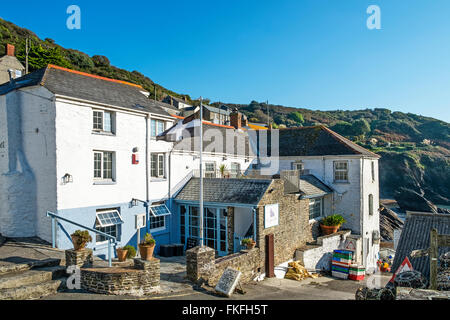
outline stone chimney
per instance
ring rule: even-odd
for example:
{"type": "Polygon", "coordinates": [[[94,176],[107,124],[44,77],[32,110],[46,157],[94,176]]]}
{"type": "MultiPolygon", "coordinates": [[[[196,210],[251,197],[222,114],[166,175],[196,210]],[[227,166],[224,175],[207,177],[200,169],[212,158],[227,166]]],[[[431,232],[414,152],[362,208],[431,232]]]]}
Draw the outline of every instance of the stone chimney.
{"type": "Polygon", "coordinates": [[[11,56],[15,56],[15,46],[10,44],[6,44],[6,55],[11,56]]]}
{"type": "Polygon", "coordinates": [[[246,115],[242,115],[242,126],[244,127],[248,127],[248,119],[246,115]]]}
{"type": "Polygon", "coordinates": [[[170,97],[170,105],[174,106],[173,105],[173,99],[171,95],[170,97]]]}
{"type": "Polygon", "coordinates": [[[242,126],[242,114],[235,109],[234,109],[232,113],[230,115],[230,125],[236,128],[236,129],[240,129],[242,126]]]}
{"type": "Polygon", "coordinates": [[[185,96],[183,96],[184,101],[187,102],[187,97],[185,96]]]}

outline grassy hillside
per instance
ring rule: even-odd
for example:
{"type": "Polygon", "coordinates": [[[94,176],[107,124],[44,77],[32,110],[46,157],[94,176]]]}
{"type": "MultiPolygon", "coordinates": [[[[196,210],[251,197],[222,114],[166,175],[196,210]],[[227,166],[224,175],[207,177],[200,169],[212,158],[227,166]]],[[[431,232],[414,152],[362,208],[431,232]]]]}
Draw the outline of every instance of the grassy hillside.
{"type": "MultiPolygon", "coordinates": [[[[392,112],[387,109],[370,109],[354,111],[316,111],[303,108],[295,108],[278,105],[269,105],[269,117],[266,104],[253,101],[249,104],[226,104],[233,108],[237,108],[249,117],[250,122],[271,122],[275,128],[323,124],[382,156],[380,167],[380,189],[382,197],[394,197],[398,187],[407,187],[417,191],[436,203],[450,205],[450,125],[443,121],[408,113],[392,112]]],[[[0,56],[5,55],[5,44],[10,43],[16,46],[17,57],[24,63],[25,59],[25,38],[31,39],[31,49],[29,57],[29,67],[31,71],[41,68],[49,63],[106,77],[132,82],[140,85],[151,93],[150,98],[155,99],[154,91],[156,87],[156,99],[161,100],[168,94],[181,98],[185,95],[190,103],[197,105],[199,101],[192,101],[188,95],[178,94],[155,83],[149,78],[137,71],[129,71],[112,66],[107,57],[97,55],[91,56],[77,50],[63,48],[50,39],[41,40],[31,31],[21,28],[10,22],[0,19],[0,56]]],[[[212,105],[221,105],[219,101],[212,105]]]]}
{"type": "Polygon", "coordinates": [[[236,108],[248,116],[250,122],[272,122],[275,127],[290,127],[322,124],[326,126],[368,149],[381,155],[380,166],[380,189],[381,197],[394,197],[399,187],[404,187],[415,190],[433,202],[446,205],[450,205],[450,123],[409,113],[393,112],[387,109],[369,109],[353,111],[338,110],[334,111],[317,111],[301,108],[294,108],[276,105],[269,105],[269,119],[267,113],[267,104],[253,101],[249,104],[228,104],[231,108],[236,108]]]}
{"type": "MultiPolygon", "coordinates": [[[[29,37],[31,44],[29,59],[29,72],[45,67],[49,63],[68,68],[110,78],[122,80],[141,85],[145,89],[151,93],[151,98],[154,99],[156,90],[156,96],[158,100],[162,100],[167,94],[181,98],[185,95],[179,94],[169,90],[155,83],[149,78],[137,71],[129,71],[112,66],[108,58],[104,56],[97,55],[91,56],[77,50],[64,48],[56,44],[54,40],[47,38],[43,40],[38,37],[31,31],[4,20],[0,18],[0,56],[5,55],[5,44],[8,43],[15,45],[17,58],[25,65],[25,39],[29,37]]],[[[186,95],[189,100],[190,96],[186,95]]]]}

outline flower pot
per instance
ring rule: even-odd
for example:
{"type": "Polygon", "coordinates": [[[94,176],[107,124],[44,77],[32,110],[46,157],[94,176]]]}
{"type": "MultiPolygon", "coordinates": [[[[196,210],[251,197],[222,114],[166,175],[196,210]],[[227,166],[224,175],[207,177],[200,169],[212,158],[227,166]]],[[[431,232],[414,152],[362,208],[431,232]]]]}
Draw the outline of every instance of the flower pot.
{"type": "Polygon", "coordinates": [[[320,224],[320,228],[321,228],[323,234],[325,235],[329,235],[337,232],[340,227],[339,225],[337,226],[326,226],[322,224],[320,224]]]}
{"type": "Polygon", "coordinates": [[[73,245],[74,246],[74,250],[77,251],[82,249],[86,247],[87,242],[80,242],[80,237],[78,236],[71,236],[73,245]]]}
{"type": "Polygon", "coordinates": [[[155,248],[155,244],[151,245],[139,244],[139,248],[141,259],[149,261],[150,260],[152,260],[154,248],[155,248]]]}
{"type": "Polygon", "coordinates": [[[248,250],[249,250],[253,249],[256,245],[256,242],[251,242],[253,243],[247,243],[246,246],[248,250]]]}
{"type": "Polygon", "coordinates": [[[125,261],[127,257],[128,250],[126,249],[116,249],[118,260],[121,262],[125,261]]]}

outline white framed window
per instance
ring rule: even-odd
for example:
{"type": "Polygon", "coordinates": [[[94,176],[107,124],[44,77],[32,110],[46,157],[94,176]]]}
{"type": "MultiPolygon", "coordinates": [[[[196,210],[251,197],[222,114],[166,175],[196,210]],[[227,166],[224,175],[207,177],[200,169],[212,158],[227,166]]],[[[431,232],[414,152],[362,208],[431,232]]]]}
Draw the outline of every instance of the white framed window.
{"type": "Polygon", "coordinates": [[[107,151],[94,151],[94,180],[105,180],[114,181],[114,153],[107,151]]]}
{"type": "Polygon", "coordinates": [[[165,128],[165,121],[153,119],[151,121],[151,137],[155,137],[164,132],[165,128]]]}
{"type": "Polygon", "coordinates": [[[98,132],[104,132],[113,133],[113,112],[101,110],[93,110],[93,131],[98,132]]]}
{"type": "Polygon", "coordinates": [[[216,176],[216,163],[214,162],[205,162],[205,178],[215,178],[216,176]]]}
{"type": "Polygon", "coordinates": [[[151,232],[155,232],[157,231],[164,230],[166,227],[166,216],[170,215],[171,213],[170,211],[164,203],[159,203],[159,204],[151,206],[150,209],[150,228],[151,232]]]}
{"type": "Polygon", "coordinates": [[[304,168],[304,164],[300,161],[296,161],[298,162],[293,162],[292,164],[292,168],[293,170],[297,170],[299,171],[299,175],[302,175],[303,173],[304,168]]]}
{"type": "MultiPolygon", "coordinates": [[[[116,209],[109,209],[105,210],[103,209],[101,210],[97,210],[96,215],[96,220],[95,229],[102,232],[114,237],[118,240],[120,240],[120,230],[121,232],[120,226],[123,222],[120,212],[116,209]]],[[[100,234],[96,234],[96,244],[102,243],[108,241],[108,237],[100,234]]]]}
{"type": "Polygon", "coordinates": [[[163,153],[152,153],[151,156],[151,177],[158,178],[164,178],[165,176],[165,154],[163,153]]]}
{"type": "Polygon", "coordinates": [[[232,162],[231,165],[231,176],[234,178],[239,177],[241,173],[240,167],[240,163],[234,162],[232,162]]]}
{"type": "Polygon", "coordinates": [[[323,198],[313,198],[315,199],[310,199],[309,204],[309,219],[312,220],[312,219],[316,219],[323,216],[323,198]]]}
{"type": "Polygon", "coordinates": [[[335,161],[334,164],[334,182],[348,182],[348,161],[335,161]]]}

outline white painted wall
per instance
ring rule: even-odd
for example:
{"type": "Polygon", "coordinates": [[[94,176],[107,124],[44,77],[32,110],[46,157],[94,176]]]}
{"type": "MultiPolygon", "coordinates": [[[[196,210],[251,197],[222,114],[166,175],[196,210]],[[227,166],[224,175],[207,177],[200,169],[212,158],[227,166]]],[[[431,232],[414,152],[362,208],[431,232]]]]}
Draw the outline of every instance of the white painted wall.
{"type": "Polygon", "coordinates": [[[55,130],[54,123],[55,111],[51,93],[43,87],[30,87],[11,92],[1,98],[2,106],[12,107],[10,117],[7,122],[7,127],[13,140],[8,142],[8,149],[14,151],[1,167],[2,193],[2,208],[0,215],[2,234],[11,237],[37,236],[49,241],[51,237],[50,228],[50,219],[46,217],[46,210],[56,210],[56,183],[55,130]],[[20,133],[16,133],[19,127],[20,133]]]}
{"type": "Polygon", "coordinates": [[[65,101],[57,100],[56,105],[56,141],[58,190],[57,194],[59,210],[66,209],[105,205],[113,203],[121,203],[130,202],[133,197],[146,201],[146,134],[146,120],[145,116],[124,111],[115,110],[116,134],[111,136],[92,133],[93,120],[92,108],[101,109],[101,107],[65,101]],[[93,157],[94,150],[109,151],[115,152],[115,183],[104,185],[94,184],[93,172],[94,168],[93,157]],[[132,149],[137,146],[139,150],[139,164],[132,165],[132,149]],[[73,176],[73,183],[62,184],[61,179],[67,172],[73,176]]]}

